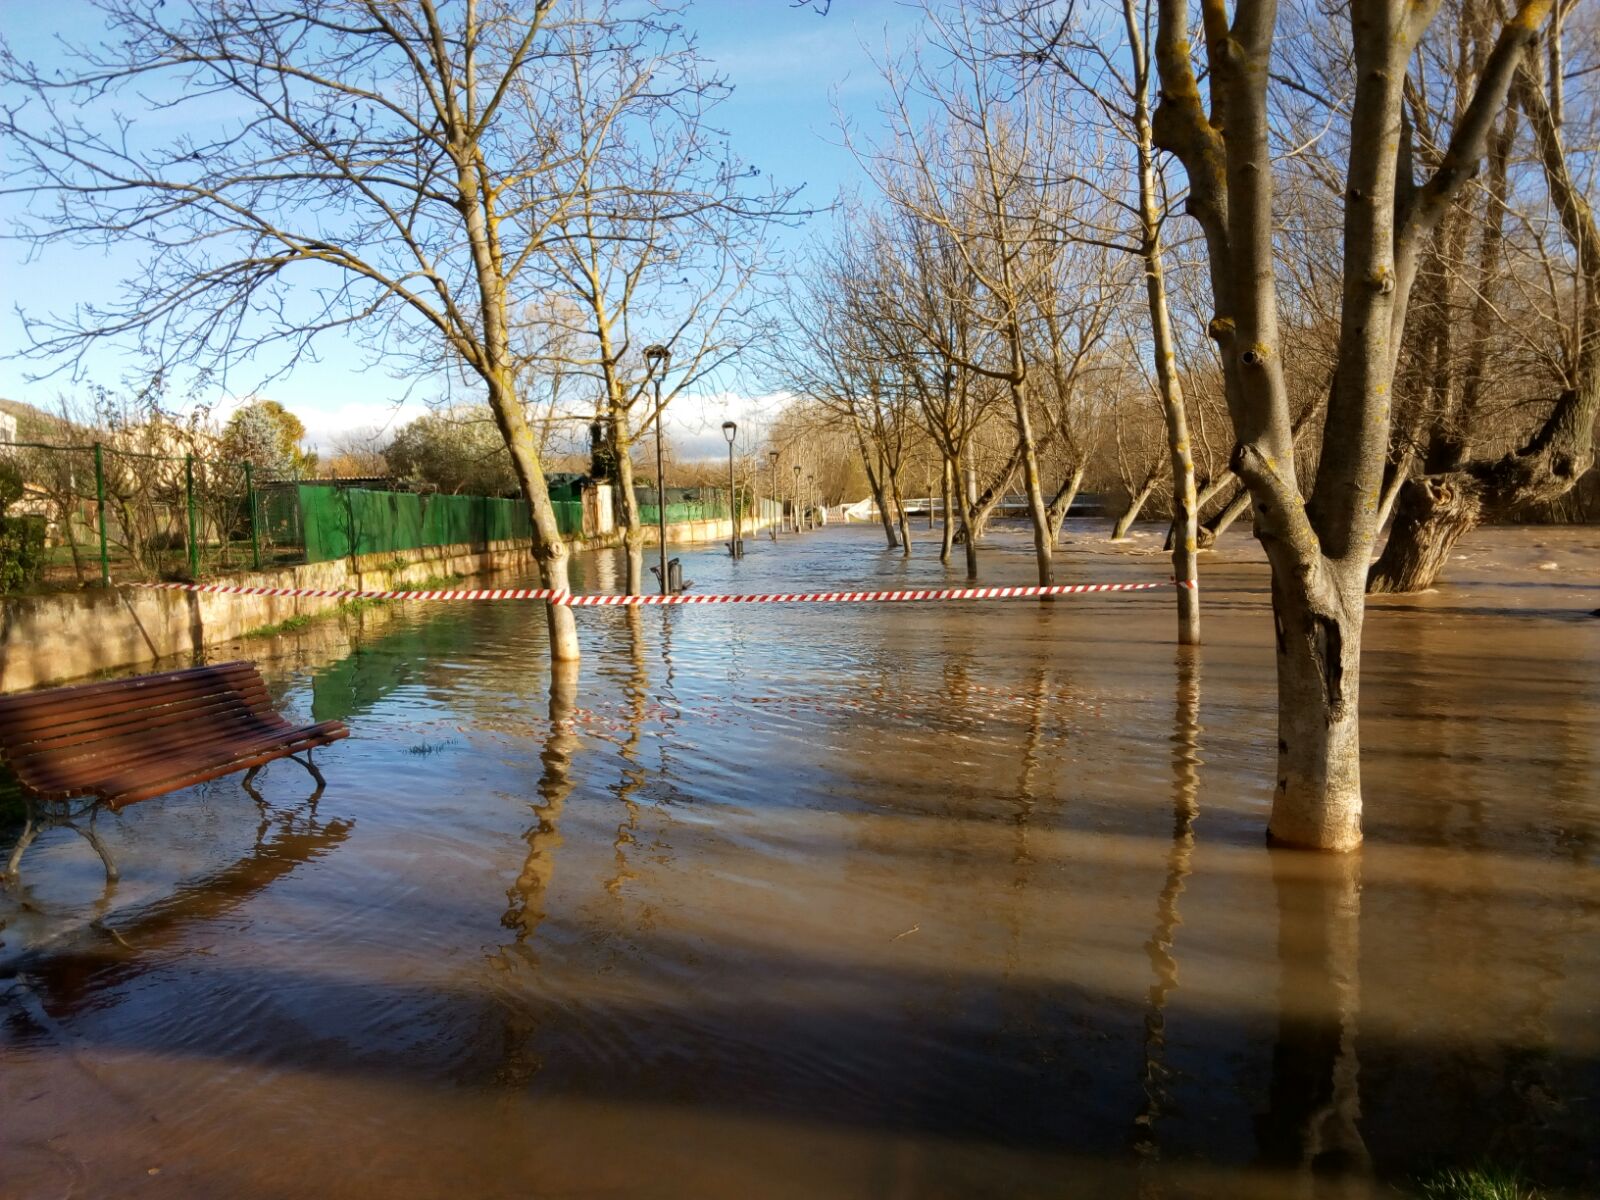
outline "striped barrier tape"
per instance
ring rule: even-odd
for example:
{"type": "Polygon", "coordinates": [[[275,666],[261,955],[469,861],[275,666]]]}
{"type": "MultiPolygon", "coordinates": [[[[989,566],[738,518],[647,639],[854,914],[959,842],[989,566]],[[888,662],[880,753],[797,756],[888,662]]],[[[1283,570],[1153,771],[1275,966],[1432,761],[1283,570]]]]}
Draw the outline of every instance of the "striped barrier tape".
{"type": "Polygon", "coordinates": [[[767,603],[882,603],[1016,599],[1084,594],[1148,591],[1176,585],[1193,590],[1199,588],[1196,580],[1159,582],[1103,583],[1027,586],[751,594],[681,594],[677,595],[577,594],[548,588],[407,590],[352,590],[293,588],[172,582],[130,584],[139,588],[232,595],[308,597],[353,600],[476,601],[541,600],[572,607],[659,606],[767,603]]]}

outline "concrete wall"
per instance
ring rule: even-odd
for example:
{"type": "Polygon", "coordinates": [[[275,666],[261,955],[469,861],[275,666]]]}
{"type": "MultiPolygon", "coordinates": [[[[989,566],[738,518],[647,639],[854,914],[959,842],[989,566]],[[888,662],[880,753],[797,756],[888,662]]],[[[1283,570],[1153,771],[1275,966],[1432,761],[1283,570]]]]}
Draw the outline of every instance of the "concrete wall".
{"type": "MultiPolygon", "coordinates": [[[[331,612],[343,603],[336,598],[252,596],[127,588],[7,598],[0,604],[0,692],[15,691],[175,657],[191,657],[203,649],[291,619],[331,612]]],[[[532,572],[534,565],[526,546],[507,542],[479,550],[469,546],[434,548],[303,565],[268,572],[235,574],[208,581],[235,585],[340,590],[391,590],[447,575],[469,576],[514,570],[532,572]]],[[[680,523],[669,527],[669,544],[728,540],[729,520],[680,523]]],[[[620,543],[620,532],[574,547],[592,550],[620,543]]],[[[647,544],[655,544],[655,529],[648,531],[647,544]]]]}

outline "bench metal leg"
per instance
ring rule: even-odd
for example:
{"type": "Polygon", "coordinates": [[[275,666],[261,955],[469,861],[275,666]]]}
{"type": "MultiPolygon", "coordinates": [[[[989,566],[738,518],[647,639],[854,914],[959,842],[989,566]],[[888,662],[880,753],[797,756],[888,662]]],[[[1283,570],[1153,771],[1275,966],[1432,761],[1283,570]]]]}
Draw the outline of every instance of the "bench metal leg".
{"type": "Polygon", "coordinates": [[[18,880],[21,860],[25,851],[38,835],[40,828],[35,803],[30,799],[25,799],[25,819],[22,831],[9,858],[5,874],[6,881],[13,884],[18,880]]]}
{"type": "Polygon", "coordinates": [[[319,795],[326,786],[326,781],[312,759],[312,752],[308,749],[304,758],[294,755],[287,756],[305,767],[315,780],[318,786],[317,790],[319,795]]]}
{"type": "Polygon", "coordinates": [[[114,860],[95,830],[95,822],[100,811],[97,806],[91,814],[88,828],[81,828],[75,824],[70,826],[88,841],[101,859],[105,870],[105,875],[107,883],[113,883],[119,880],[120,872],[114,860]]]}
{"type": "Polygon", "coordinates": [[[44,829],[63,826],[71,829],[90,844],[102,861],[107,883],[114,883],[121,877],[115,861],[94,826],[100,810],[98,801],[88,809],[89,822],[87,827],[80,826],[73,817],[82,817],[84,809],[75,814],[49,812],[41,814],[38,803],[29,797],[25,800],[26,816],[22,832],[10,855],[4,878],[9,883],[16,883],[20,874],[20,863],[25,852],[44,829]]]}

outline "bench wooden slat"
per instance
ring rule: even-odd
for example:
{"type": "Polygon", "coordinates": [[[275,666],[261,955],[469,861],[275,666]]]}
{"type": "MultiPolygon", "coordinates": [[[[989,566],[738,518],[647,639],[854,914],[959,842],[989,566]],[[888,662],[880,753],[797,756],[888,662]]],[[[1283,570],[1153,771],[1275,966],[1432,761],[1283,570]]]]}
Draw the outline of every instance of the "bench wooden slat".
{"type": "Polygon", "coordinates": [[[62,720],[44,729],[23,731],[19,734],[8,731],[3,740],[10,757],[17,760],[40,754],[61,753],[82,742],[116,737],[186,721],[202,724],[216,716],[237,712],[270,712],[267,693],[263,690],[193,696],[144,711],[102,714],[78,720],[62,720]]]}
{"type": "Polygon", "coordinates": [[[14,767],[20,780],[37,791],[68,792],[81,788],[94,789],[97,779],[154,763],[206,761],[241,740],[252,743],[284,737],[295,728],[279,718],[270,720],[255,714],[242,714],[232,720],[198,728],[180,726],[169,728],[163,738],[149,738],[144,745],[136,741],[95,742],[78,748],[72,757],[39,756],[17,762],[14,767]]]}
{"type": "Polygon", "coordinates": [[[221,736],[209,740],[192,754],[149,758],[125,765],[107,764],[102,769],[97,787],[109,795],[124,792],[131,788],[166,779],[180,777],[214,764],[252,755],[281,744],[298,740],[316,732],[317,725],[252,732],[243,731],[233,736],[221,736]]]}
{"type": "Polygon", "coordinates": [[[57,700],[48,707],[9,714],[0,713],[0,735],[9,741],[32,738],[48,732],[63,723],[116,719],[152,710],[165,705],[199,697],[235,694],[259,695],[265,703],[267,695],[264,684],[243,675],[221,680],[200,680],[169,684],[128,697],[97,696],[80,703],[57,700]]]}
{"type": "Polygon", "coordinates": [[[315,736],[307,736],[287,745],[226,764],[220,764],[180,779],[158,782],[106,797],[107,807],[116,812],[130,804],[162,795],[179,788],[211,780],[254,767],[261,766],[289,755],[326,745],[349,736],[349,730],[338,722],[327,722],[323,725],[338,727],[315,736]]]}
{"type": "Polygon", "coordinates": [[[142,694],[153,694],[160,688],[173,685],[190,687],[216,679],[244,678],[259,681],[261,677],[252,662],[232,662],[96,684],[76,685],[0,696],[0,722],[7,722],[23,715],[52,709],[59,706],[87,706],[110,694],[119,695],[126,707],[130,697],[142,694]]]}

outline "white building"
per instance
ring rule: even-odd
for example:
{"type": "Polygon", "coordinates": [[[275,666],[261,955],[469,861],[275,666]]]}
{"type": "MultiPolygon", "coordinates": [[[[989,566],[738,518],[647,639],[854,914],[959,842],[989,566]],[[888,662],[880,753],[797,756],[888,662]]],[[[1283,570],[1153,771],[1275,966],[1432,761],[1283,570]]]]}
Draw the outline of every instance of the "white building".
{"type": "Polygon", "coordinates": [[[0,442],[12,442],[17,440],[17,419],[9,413],[0,410],[0,442]]]}

